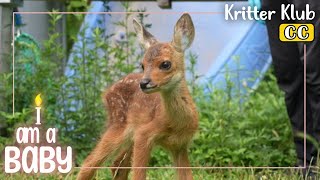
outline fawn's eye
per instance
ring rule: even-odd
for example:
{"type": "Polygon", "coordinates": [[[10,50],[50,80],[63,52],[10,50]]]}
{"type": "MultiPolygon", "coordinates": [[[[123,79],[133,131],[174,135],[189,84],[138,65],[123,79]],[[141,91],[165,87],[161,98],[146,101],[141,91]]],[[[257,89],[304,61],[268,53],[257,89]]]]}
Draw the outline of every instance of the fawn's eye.
{"type": "Polygon", "coordinates": [[[161,63],[159,68],[163,70],[169,70],[171,67],[171,62],[169,61],[165,61],[161,63]]]}
{"type": "Polygon", "coordinates": [[[144,71],[144,65],[141,63],[140,65],[143,71],[144,71]]]}

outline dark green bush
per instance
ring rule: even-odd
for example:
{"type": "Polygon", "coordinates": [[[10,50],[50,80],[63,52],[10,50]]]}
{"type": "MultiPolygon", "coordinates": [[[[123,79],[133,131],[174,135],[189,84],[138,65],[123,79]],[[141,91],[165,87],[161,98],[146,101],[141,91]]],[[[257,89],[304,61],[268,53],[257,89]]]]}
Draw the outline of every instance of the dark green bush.
{"type": "Polygon", "coordinates": [[[228,100],[228,96],[225,91],[217,90],[213,90],[207,95],[199,95],[195,96],[200,114],[200,127],[198,135],[195,138],[194,143],[191,149],[192,158],[195,165],[208,166],[292,166],[295,162],[295,152],[293,146],[291,127],[286,112],[283,96],[277,87],[275,78],[270,71],[257,89],[246,96],[232,98],[228,100]],[[239,105],[240,98],[244,101],[239,105]]]}

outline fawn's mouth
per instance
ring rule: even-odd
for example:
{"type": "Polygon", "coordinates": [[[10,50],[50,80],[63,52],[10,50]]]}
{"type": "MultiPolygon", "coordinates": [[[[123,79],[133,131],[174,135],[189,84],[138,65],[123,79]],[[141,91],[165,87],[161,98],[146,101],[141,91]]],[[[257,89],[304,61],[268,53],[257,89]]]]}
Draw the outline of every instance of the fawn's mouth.
{"type": "Polygon", "coordinates": [[[154,86],[143,88],[140,89],[145,93],[148,94],[158,91],[157,85],[154,85],[154,86]]]}

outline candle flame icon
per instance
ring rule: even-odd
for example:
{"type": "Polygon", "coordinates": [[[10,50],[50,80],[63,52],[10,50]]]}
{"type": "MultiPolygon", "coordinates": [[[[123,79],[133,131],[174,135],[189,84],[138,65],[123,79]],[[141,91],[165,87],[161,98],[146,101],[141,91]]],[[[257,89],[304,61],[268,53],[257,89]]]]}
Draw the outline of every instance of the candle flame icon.
{"type": "Polygon", "coordinates": [[[35,102],[36,106],[41,106],[42,102],[42,100],[40,96],[42,95],[40,94],[38,94],[35,99],[35,102]]]}

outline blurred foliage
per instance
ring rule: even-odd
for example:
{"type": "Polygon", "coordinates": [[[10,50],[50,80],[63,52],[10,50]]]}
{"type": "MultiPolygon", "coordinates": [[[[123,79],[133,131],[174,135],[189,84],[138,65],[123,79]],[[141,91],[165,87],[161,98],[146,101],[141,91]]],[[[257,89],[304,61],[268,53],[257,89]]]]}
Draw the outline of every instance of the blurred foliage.
{"type": "MultiPolygon", "coordinates": [[[[37,93],[42,93],[43,103],[43,121],[48,126],[59,128],[59,139],[64,143],[71,145],[77,153],[77,164],[79,165],[96,144],[104,128],[106,114],[101,99],[101,94],[104,89],[127,74],[138,69],[142,53],[137,44],[136,35],[128,29],[128,19],[135,14],[126,14],[121,21],[113,23],[125,30],[125,41],[113,41],[114,34],[106,34],[104,29],[85,27],[79,32],[75,29],[70,31],[71,37],[81,42],[82,46],[76,47],[69,53],[73,53],[73,62],[68,65],[68,76],[64,75],[66,68],[66,51],[61,44],[57,43],[60,34],[54,30],[55,25],[61,20],[62,15],[56,14],[50,14],[51,29],[49,31],[49,39],[44,42],[41,51],[41,61],[37,62],[20,56],[15,61],[15,112],[12,116],[12,73],[6,73],[0,74],[0,93],[6,101],[0,113],[0,118],[6,121],[8,133],[12,134],[15,127],[20,123],[34,123],[34,99],[37,93]],[[30,63],[34,70],[32,73],[25,73],[25,63],[30,63]],[[85,36],[87,30],[92,30],[91,39],[85,36]]],[[[235,85],[230,81],[230,77],[238,75],[231,72],[226,75],[227,89],[218,89],[209,81],[203,85],[199,85],[198,81],[201,76],[196,72],[197,56],[192,53],[186,55],[190,89],[198,108],[200,120],[199,130],[195,137],[190,149],[190,159],[193,166],[289,166],[295,163],[295,152],[293,147],[291,130],[285,108],[283,94],[278,90],[274,74],[269,71],[257,90],[248,90],[249,94],[230,94],[231,90],[240,85],[235,85]]],[[[166,166],[171,165],[168,154],[158,147],[153,153],[150,166],[166,166]]],[[[77,3],[70,1],[70,7],[74,8],[82,3],[81,8],[86,7],[81,0],[77,3]]],[[[138,19],[143,23],[148,14],[136,14],[138,19]]],[[[128,3],[121,3],[127,11],[146,11],[131,9],[128,3]]],[[[0,143],[8,142],[5,138],[1,138],[0,143]]],[[[16,53],[19,52],[19,46],[16,46],[16,53]]],[[[152,24],[145,24],[146,29],[152,24]]],[[[70,27],[72,19],[68,19],[70,27]]],[[[82,22],[82,16],[78,22],[82,22]]],[[[238,56],[237,61],[242,59],[238,56]]]]}
{"type": "Polygon", "coordinates": [[[194,162],[201,166],[293,166],[295,162],[295,153],[290,124],[286,112],[283,96],[277,87],[275,78],[271,72],[268,72],[264,81],[261,82],[258,89],[245,96],[241,96],[229,98],[225,91],[215,89],[208,87],[211,91],[207,94],[202,94],[201,87],[198,91],[194,92],[200,113],[200,128],[190,152],[194,162]],[[239,105],[239,101],[243,102],[239,105]],[[202,155],[202,159],[198,157],[202,155]]]}
{"type": "MultiPolygon", "coordinates": [[[[66,18],[66,30],[67,48],[67,52],[70,53],[70,51],[74,43],[77,39],[77,35],[81,27],[81,25],[85,17],[85,14],[82,14],[77,13],[73,14],[69,14],[66,18]]],[[[66,8],[67,12],[87,12],[90,8],[90,4],[91,0],[67,0],[65,1],[66,5],[66,8]]],[[[111,11],[111,7],[109,5],[109,0],[101,0],[104,4],[104,12],[108,12],[111,11]]]]}
{"type": "MultiPolygon", "coordinates": [[[[77,36],[78,33],[85,16],[84,14],[71,14],[66,17],[66,32],[68,52],[70,51],[73,44],[76,40],[77,36]]],[[[67,0],[66,3],[66,8],[67,12],[84,12],[88,11],[90,5],[88,4],[88,0],[67,0]]]]}
{"type": "MultiPolygon", "coordinates": [[[[298,172],[300,171],[295,169],[281,170],[269,170],[267,169],[259,171],[255,171],[254,169],[232,169],[214,170],[210,171],[205,169],[193,169],[193,179],[196,180],[250,180],[301,180],[308,179],[298,172]]],[[[19,179],[28,180],[35,180],[33,179],[42,180],[54,180],[58,179],[71,180],[75,180],[79,170],[78,168],[71,171],[71,172],[64,176],[63,175],[53,174],[42,176],[27,174],[16,174],[4,175],[0,173],[0,179],[13,180],[19,179]]],[[[175,169],[148,169],[147,174],[147,179],[152,180],[168,180],[175,179],[175,175],[176,173],[175,169]]],[[[106,169],[99,169],[96,173],[95,179],[100,180],[111,179],[112,175],[110,170],[106,169]]],[[[318,173],[315,178],[319,180],[320,176],[318,173]]],[[[131,179],[133,173],[129,174],[129,179],[131,179]]]]}

